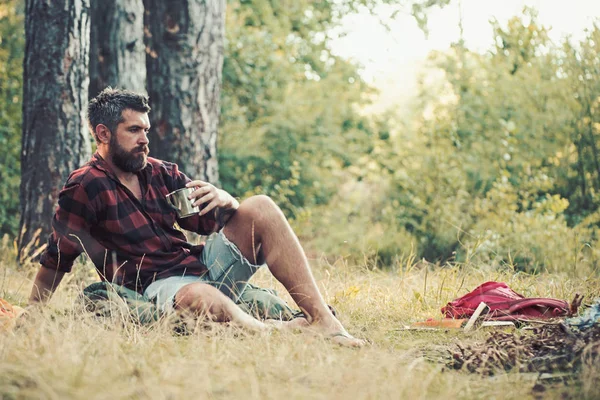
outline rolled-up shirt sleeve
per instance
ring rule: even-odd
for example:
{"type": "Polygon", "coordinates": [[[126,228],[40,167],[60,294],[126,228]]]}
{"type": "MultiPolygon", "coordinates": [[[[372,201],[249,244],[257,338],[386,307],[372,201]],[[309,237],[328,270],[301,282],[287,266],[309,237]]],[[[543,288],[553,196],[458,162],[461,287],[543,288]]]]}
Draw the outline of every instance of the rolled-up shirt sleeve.
{"type": "Polygon", "coordinates": [[[70,272],[75,260],[85,249],[85,244],[90,237],[90,228],[95,219],[95,214],[92,209],[85,188],[79,183],[67,183],[59,195],[58,206],[54,215],[52,223],[53,230],[48,239],[47,247],[40,259],[40,264],[47,268],[58,270],[64,272],[70,272]]]}

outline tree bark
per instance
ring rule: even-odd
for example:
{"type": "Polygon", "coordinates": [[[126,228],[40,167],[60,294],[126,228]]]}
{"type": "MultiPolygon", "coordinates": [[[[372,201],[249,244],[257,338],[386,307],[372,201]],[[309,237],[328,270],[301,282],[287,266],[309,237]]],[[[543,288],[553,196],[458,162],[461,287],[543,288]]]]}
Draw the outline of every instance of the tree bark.
{"type": "Polygon", "coordinates": [[[117,87],[134,91],[140,93],[146,93],[146,75],[144,35],[144,6],[142,0],[92,0],[90,11],[90,76],[89,97],[93,98],[107,86],[117,87]]]}
{"type": "Polygon", "coordinates": [[[143,0],[146,7],[145,23],[147,30],[147,84],[152,110],[150,114],[152,126],[149,137],[152,156],[179,164],[180,168],[193,178],[216,183],[218,179],[217,150],[217,131],[220,109],[220,96],[224,50],[225,0],[174,0],[167,2],[160,0],[143,0]]]}
{"type": "Polygon", "coordinates": [[[70,172],[88,160],[91,154],[90,137],[85,120],[88,89],[89,23],[89,0],[26,0],[25,32],[26,36],[23,84],[23,128],[21,162],[21,184],[20,188],[21,214],[19,241],[19,259],[23,261],[35,254],[36,246],[47,237],[51,230],[51,218],[57,202],[59,192],[70,172]]]}

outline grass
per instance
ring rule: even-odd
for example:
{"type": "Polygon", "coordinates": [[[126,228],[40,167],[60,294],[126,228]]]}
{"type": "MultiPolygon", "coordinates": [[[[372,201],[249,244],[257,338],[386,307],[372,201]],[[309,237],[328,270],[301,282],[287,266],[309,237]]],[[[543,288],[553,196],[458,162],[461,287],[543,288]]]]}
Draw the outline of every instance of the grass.
{"type": "MultiPolygon", "coordinates": [[[[320,338],[291,332],[251,335],[220,324],[199,327],[193,335],[177,336],[164,324],[144,328],[121,320],[99,320],[82,311],[76,299],[81,288],[95,279],[88,265],[79,265],[66,282],[62,284],[49,306],[15,331],[0,334],[0,399],[36,398],[59,399],[69,398],[118,399],[142,398],[160,399],[199,398],[304,399],[354,399],[387,398],[436,399],[459,398],[516,399],[540,397],[532,389],[538,376],[511,372],[489,377],[446,369],[442,361],[453,343],[482,340],[486,332],[404,331],[403,327],[413,322],[440,315],[440,306],[487,280],[505,281],[515,290],[527,296],[553,297],[570,300],[577,291],[589,299],[600,296],[599,276],[569,277],[557,274],[528,275],[505,271],[491,271],[477,265],[437,267],[415,264],[388,271],[376,271],[340,260],[334,263],[313,259],[317,280],[327,300],[338,309],[343,322],[354,335],[371,339],[373,344],[361,350],[340,348],[320,338]]],[[[13,248],[5,244],[1,255],[0,296],[16,304],[25,304],[36,267],[15,268],[13,248]]],[[[600,375],[597,367],[592,363],[585,368],[578,382],[554,383],[543,394],[544,398],[593,398],[599,395],[595,383],[600,375]]],[[[264,269],[255,278],[256,283],[284,291],[264,269]]]]}

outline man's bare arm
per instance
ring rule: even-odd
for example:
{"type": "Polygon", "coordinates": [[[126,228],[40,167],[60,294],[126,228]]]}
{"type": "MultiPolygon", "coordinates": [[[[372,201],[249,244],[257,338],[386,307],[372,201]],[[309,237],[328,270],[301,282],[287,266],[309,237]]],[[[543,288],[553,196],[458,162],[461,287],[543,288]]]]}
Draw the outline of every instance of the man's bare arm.
{"type": "Polygon", "coordinates": [[[49,301],[53,293],[61,281],[65,273],[60,271],[41,266],[36,276],[29,299],[29,305],[40,304],[44,304],[49,301]]]}

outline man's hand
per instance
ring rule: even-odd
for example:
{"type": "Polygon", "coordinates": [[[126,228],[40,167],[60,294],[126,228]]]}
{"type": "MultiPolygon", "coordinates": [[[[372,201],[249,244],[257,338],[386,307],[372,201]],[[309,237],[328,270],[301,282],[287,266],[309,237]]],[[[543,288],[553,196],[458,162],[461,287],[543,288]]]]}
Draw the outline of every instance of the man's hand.
{"type": "Polygon", "coordinates": [[[64,276],[64,272],[55,270],[41,266],[36,276],[29,299],[29,306],[35,306],[46,303],[50,298],[64,276]]]}
{"type": "Polygon", "coordinates": [[[192,205],[199,206],[204,205],[199,214],[201,216],[206,214],[216,208],[224,210],[236,210],[239,206],[238,201],[225,191],[217,188],[213,185],[207,182],[197,180],[186,183],[186,187],[194,187],[197,189],[188,196],[190,200],[195,200],[192,205]]]}

